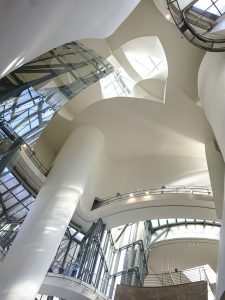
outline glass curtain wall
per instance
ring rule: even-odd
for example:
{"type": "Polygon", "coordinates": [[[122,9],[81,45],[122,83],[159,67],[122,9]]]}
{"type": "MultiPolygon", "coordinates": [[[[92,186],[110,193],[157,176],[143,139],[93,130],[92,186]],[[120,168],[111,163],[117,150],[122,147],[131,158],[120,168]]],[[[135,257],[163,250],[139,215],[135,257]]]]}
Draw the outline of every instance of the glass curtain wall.
{"type": "Polygon", "coordinates": [[[58,250],[54,261],[49,271],[54,273],[58,273],[73,277],[90,284],[109,297],[113,297],[115,291],[116,285],[121,283],[138,286],[143,286],[144,278],[147,273],[147,263],[145,253],[145,244],[150,238],[150,231],[146,222],[140,222],[124,226],[122,234],[118,234],[115,239],[115,229],[114,232],[114,237],[110,230],[109,231],[100,219],[98,222],[93,224],[89,231],[81,241],[76,240],[72,242],[68,237],[64,238],[58,250]]]}
{"type": "Polygon", "coordinates": [[[92,50],[87,48],[79,42],[71,42],[50,51],[42,55],[30,62],[20,67],[0,80],[0,191],[0,226],[1,230],[0,235],[0,250],[6,252],[11,240],[16,236],[16,231],[28,212],[37,192],[32,190],[30,186],[25,186],[24,182],[13,168],[13,166],[16,162],[15,156],[22,144],[26,143],[32,146],[39,137],[48,123],[55,114],[65,103],[73,98],[81,91],[93,83],[110,74],[113,70],[112,66],[92,50]]]}
{"type": "Polygon", "coordinates": [[[99,56],[92,50],[87,48],[79,42],[71,42],[50,51],[27,63],[0,80],[0,115],[8,124],[24,141],[30,145],[34,144],[37,139],[41,134],[43,130],[54,115],[65,103],[73,98],[80,92],[88,86],[109,74],[113,71],[113,67],[109,63],[99,56]]]}
{"type": "MultiPolygon", "coordinates": [[[[132,224],[120,226],[111,230],[107,229],[104,223],[100,220],[92,225],[88,232],[84,236],[74,224],[68,227],[58,249],[54,259],[49,269],[50,273],[60,274],[74,278],[82,282],[86,282],[111,299],[114,295],[117,284],[125,284],[133,286],[144,286],[144,281],[148,273],[147,264],[149,250],[154,243],[163,239],[177,238],[176,233],[174,236],[174,231],[179,231],[179,238],[187,237],[196,237],[196,231],[199,238],[203,237],[211,239],[218,238],[220,227],[220,223],[205,220],[185,219],[159,219],[155,220],[142,221],[132,224]],[[215,236],[212,236],[212,232],[216,232],[215,236]]],[[[19,229],[22,219],[16,219],[12,223],[13,217],[9,223],[6,222],[1,224],[0,237],[0,246],[7,245],[4,249],[5,255],[17,233],[19,229]]],[[[15,184],[13,177],[4,183],[11,185],[10,180],[15,184]]],[[[48,297],[39,295],[37,299],[41,297],[48,297]]]]}

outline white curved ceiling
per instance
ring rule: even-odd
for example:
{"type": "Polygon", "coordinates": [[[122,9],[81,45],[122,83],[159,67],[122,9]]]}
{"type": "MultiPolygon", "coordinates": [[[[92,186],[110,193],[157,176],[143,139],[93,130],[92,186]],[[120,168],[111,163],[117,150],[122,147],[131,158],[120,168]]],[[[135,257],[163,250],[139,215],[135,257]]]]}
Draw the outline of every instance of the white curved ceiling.
{"type": "Polygon", "coordinates": [[[177,156],[205,157],[204,143],[212,137],[211,131],[200,107],[197,106],[184,97],[181,93],[173,88],[168,88],[168,98],[165,104],[158,103],[146,100],[127,98],[118,98],[101,101],[90,106],[76,117],[76,124],[90,124],[97,127],[104,133],[106,142],[106,153],[113,159],[119,160],[140,157],[160,155],[177,156]]]}
{"type": "Polygon", "coordinates": [[[217,262],[218,242],[217,240],[203,239],[187,238],[182,239],[178,239],[162,241],[155,244],[151,250],[151,260],[149,260],[149,268],[153,270],[153,272],[157,273],[161,273],[163,266],[164,270],[169,267],[171,269],[177,268],[179,270],[183,270],[207,264],[212,268],[215,272],[217,268],[217,262]]]}
{"type": "Polygon", "coordinates": [[[192,157],[205,159],[205,153],[204,144],[213,139],[213,134],[201,108],[188,99],[182,92],[178,90],[172,85],[168,83],[167,92],[167,98],[164,104],[150,100],[133,98],[121,97],[114,98],[96,102],[80,112],[79,111],[79,106],[94,100],[93,94],[100,95],[100,86],[96,84],[85,91],[76,97],[76,101],[70,102],[66,105],[64,110],[70,112],[70,119],[57,116],[53,119],[45,131],[43,136],[43,140],[54,149],[54,152],[58,152],[71,130],[78,124],[87,124],[92,125],[100,129],[103,133],[105,137],[105,142],[106,152],[111,159],[119,160],[150,156],[165,156],[192,157]]]}
{"type": "Polygon", "coordinates": [[[153,36],[157,36],[161,43],[167,59],[168,67],[168,80],[184,91],[193,101],[197,101],[197,73],[203,54],[203,52],[189,44],[186,40],[182,39],[180,34],[177,30],[176,27],[160,14],[153,1],[143,0],[141,2],[133,12],[109,38],[106,39],[112,52],[119,48],[125,43],[140,37],[153,36]]]}

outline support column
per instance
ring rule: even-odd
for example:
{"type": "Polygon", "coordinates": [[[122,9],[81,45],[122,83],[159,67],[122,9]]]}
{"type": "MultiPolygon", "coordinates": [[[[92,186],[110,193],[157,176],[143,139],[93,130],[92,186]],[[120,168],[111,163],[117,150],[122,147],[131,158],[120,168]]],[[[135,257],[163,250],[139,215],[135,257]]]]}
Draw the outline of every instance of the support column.
{"type": "Polygon", "coordinates": [[[32,208],[25,220],[16,239],[3,262],[0,266],[0,300],[33,300],[38,292],[56,252],[61,240],[75,210],[78,202],[81,198],[84,190],[87,189],[90,181],[94,176],[98,176],[98,166],[102,155],[104,140],[102,133],[96,128],[89,126],[80,126],[72,132],[55,160],[54,165],[43,187],[42,187],[32,208]]]}

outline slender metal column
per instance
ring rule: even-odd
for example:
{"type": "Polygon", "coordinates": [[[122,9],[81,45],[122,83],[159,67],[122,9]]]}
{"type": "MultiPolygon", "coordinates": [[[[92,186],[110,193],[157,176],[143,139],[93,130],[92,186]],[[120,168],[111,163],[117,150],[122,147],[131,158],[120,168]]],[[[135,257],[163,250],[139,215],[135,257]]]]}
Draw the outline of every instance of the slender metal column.
{"type": "Polygon", "coordinates": [[[71,236],[67,246],[63,259],[62,263],[59,270],[59,273],[63,274],[65,267],[65,265],[67,258],[69,252],[73,241],[72,238],[71,236]]]}

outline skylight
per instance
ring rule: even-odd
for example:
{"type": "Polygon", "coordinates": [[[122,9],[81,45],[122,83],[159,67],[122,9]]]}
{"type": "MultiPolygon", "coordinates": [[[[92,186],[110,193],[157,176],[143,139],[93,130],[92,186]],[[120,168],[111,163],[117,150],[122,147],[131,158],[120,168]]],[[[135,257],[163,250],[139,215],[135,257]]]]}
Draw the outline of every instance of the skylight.
{"type": "Polygon", "coordinates": [[[131,52],[132,53],[127,52],[126,54],[129,61],[132,66],[135,70],[143,79],[151,77],[153,77],[159,72],[160,72],[163,66],[163,65],[162,61],[158,58],[154,56],[143,54],[138,55],[131,52]]]}
{"type": "Polygon", "coordinates": [[[166,80],[168,73],[168,69],[166,57],[164,50],[160,41],[157,36],[146,36],[148,37],[143,37],[132,40],[126,43],[121,47],[126,57],[127,61],[130,65],[127,65],[127,70],[133,77],[136,82],[141,80],[152,79],[157,79],[166,80]],[[140,77],[142,78],[138,78],[137,73],[140,77]],[[136,73],[135,75],[134,70],[136,73]]]}
{"type": "Polygon", "coordinates": [[[193,6],[193,10],[203,16],[213,20],[217,20],[220,16],[224,14],[225,10],[225,0],[198,0],[193,6]]]}
{"type": "Polygon", "coordinates": [[[219,223],[214,222],[210,220],[190,219],[176,218],[178,219],[167,219],[151,220],[152,229],[154,233],[152,238],[153,240],[162,233],[167,227],[168,229],[167,233],[166,230],[162,236],[161,236],[159,240],[179,238],[199,238],[214,239],[218,240],[219,238],[220,228],[219,223]]]}
{"type": "Polygon", "coordinates": [[[125,96],[129,96],[134,85],[133,81],[125,71],[123,68],[119,68],[121,69],[116,70],[100,80],[101,90],[102,88],[102,94],[104,98],[108,98],[125,96]]]}

